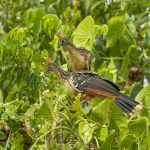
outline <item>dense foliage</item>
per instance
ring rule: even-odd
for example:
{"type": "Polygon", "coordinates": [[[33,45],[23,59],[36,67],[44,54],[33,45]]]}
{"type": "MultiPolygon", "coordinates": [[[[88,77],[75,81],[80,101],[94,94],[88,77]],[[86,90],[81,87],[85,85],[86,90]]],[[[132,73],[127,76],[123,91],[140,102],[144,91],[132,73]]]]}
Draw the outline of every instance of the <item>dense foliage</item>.
{"type": "Polygon", "coordinates": [[[97,149],[104,150],[111,149],[116,150],[129,149],[150,150],[150,2],[147,0],[113,0],[96,0],[40,0],[0,0],[0,119],[0,149],[9,149],[14,150],[31,149],[72,149],[97,149]],[[58,46],[58,38],[56,34],[59,30],[63,30],[67,37],[78,47],[85,47],[91,51],[93,57],[92,62],[92,70],[96,72],[100,75],[111,80],[119,85],[123,91],[122,92],[134,98],[144,106],[140,112],[135,112],[135,114],[127,115],[117,108],[112,99],[95,98],[90,102],[84,101],[80,101],[80,94],[75,99],[69,94],[53,73],[46,74],[46,65],[43,59],[50,55],[56,63],[66,69],[66,52],[63,48],[58,46]]]}

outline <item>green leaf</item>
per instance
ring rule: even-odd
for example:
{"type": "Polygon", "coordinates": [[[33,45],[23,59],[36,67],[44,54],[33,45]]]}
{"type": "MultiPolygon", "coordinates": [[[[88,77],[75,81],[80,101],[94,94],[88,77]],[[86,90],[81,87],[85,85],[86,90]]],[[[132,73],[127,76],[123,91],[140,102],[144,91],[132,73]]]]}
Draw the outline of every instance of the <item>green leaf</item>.
{"type": "Polygon", "coordinates": [[[95,25],[95,34],[99,35],[98,36],[102,35],[102,33],[106,34],[108,31],[108,26],[105,24],[100,26],[99,25],[95,25]]]}
{"type": "Polygon", "coordinates": [[[130,134],[132,135],[125,135],[125,136],[121,138],[120,143],[119,141],[118,146],[120,150],[125,149],[130,149],[133,143],[136,142],[137,142],[137,140],[134,135],[130,134]]]}
{"type": "Polygon", "coordinates": [[[27,29],[25,28],[23,28],[18,26],[16,27],[11,30],[5,35],[4,40],[7,40],[5,41],[10,40],[18,40],[18,41],[24,37],[27,29]]]}
{"type": "Polygon", "coordinates": [[[149,150],[150,148],[150,134],[148,130],[146,136],[147,137],[144,137],[141,147],[142,146],[141,150],[142,148],[144,150],[145,149],[149,150]]]}
{"type": "Polygon", "coordinates": [[[150,85],[148,85],[142,89],[138,94],[136,97],[136,99],[138,102],[142,102],[142,103],[144,106],[142,110],[141,111],[142,114],[146,116],[150,119],[150,104],[149,100],[150,96],[150,85]]]}
{"type": "Polygon", "coordinates": [[[41,58],[46,59],[48,56],[48,51],[47,50],[43,50],[41,53],[41,58]]]}
{"type": "Polygon", "coordinates": [[[30,8],[26,10],[23,14],[22,18],[23,22],[28,28],[32,28],[34,34],[39,34],[40,30],[41,32],[42,18],[45,14],[45,12],[43,8],[36,9],[34,8],[30,8]]]}
{"type": "Polygon", "coordinates": [[[108,127],[106,126],[102,126],[100,133],[102,133],[100,135],[100,139],[101,141],[105,141],[108,135],[108,127]]]}
{"type": "Polygon", "coordinates": [[[58,49],[58,44],[59,40],[58,37],[54,37],[53,41],[52,41],[48,44],[52,45],[55,51],[56,53],[58,49]]]}
{"type": "Polygon", "coordinates": [[[120,130],[123,132],[126,131],[124,130],[128,128],[128,120],[127,116],[123,113],[121,109],[119,108],[114,104],[114,106],[112,110],[111,117],[111,119],[112,123],[111,121],[112,125],[114,122],[115,124],[118,128],[120,130]]]}
{"type": "Polygon", "coordinates": [[[16,52],[16,55],[18,55],[20,50],[21,50],[21,46],[24,45],[26,35],[27,31],[27,29],[25,26],[24,28],[19,26],[15,26],[17,27],[11,29],[7,34],[5,34],[3,39],[6,44],[7,42],[7,49],[13,52],[16,52]],[[17,50],[17,51],[14,50],[18,49],[17,50]]]}
{"type": "Polygon", "coordinates": [[[18,86],[17,85],[16,83],[12,88],[10,92],[8,94],[6,98],[6,102],[9,102],[14,100],[15,99],[15,95],[19,90],[18,86]]]}
{"type": "Polygon", "coordinates": [[[127,22],[127,24],[129,31],[131,34],[132,35],[133,35],[137,34],[135,25],[134,24],[132,21],[128,21],[130,22],[127,22]]]}
{"type": "Polygon", "coordinates": [[[99,119],[99,120],[101,124],[108,123],[110,118],[109,117],[110,108],[111,104],[111,100],[109,99],[106,99],[102,100],[95,106],[94,107],[92,110],[94,116],[99,119]]]}
{"type": "Polygon", "coordinates": [[[76,46],[81,47],[85,47],[90,50],[94,42],[95,32],[94,20],[93,19],[91,16],[87,16],[77,27],[75,31],[73,33],[73,42],[76,46]]]}
{"type": "Polygon", "coordinates": [[[137,64],[137,59],[136,59],[138,56],[137,51],[137,47],[135,45],[131,45],[128,49],[126,54],[123,58],[123,61],[122,66],[120,70],[120,74],[122,78],[123,76],[124,80],[127,80],[128,76],[128,69],[131,63],[135,63],[135,60],[137,64]]]}
{"type": "Polygon", "coordinates": [[[46,15],[44,16],[42,22],[43,20],[43,27],[45,32],[49,34],[50,37],[55,34],[60,27],[61,27],[62,23],[60,19],[55,15],[51,14],[46,15]]]}
{"type": "Polygon", "coordinates": [[[111,149],[114,138],[115,132],[114,130],[111,130],[109,134],[109,135],[104,142],[101,147],[101,150],[110,150],[111,149]]]}
{"type": "Polygon", "coordinates": [[[4,26],[3,28],[1,21],[0,24],[0,38],[1,40],[5,32],[4,31],[4,26]]]}
{"type": "Polygon", "coordinates": [[[112,18],[108,20],[108,32],[106,36],[106,47],[113,47],[116,43],[120,36],[122,29],[123,31],[124,21],[124,17],[122,16],[118,16],[116,17],[112,17],[112,18]]]}
{"type": "Polygon", "coordinates": [[[81,109],[82,105],[81,107],[80,96],[82,95],[78,94],[75,98],[75,100],[72,105],[69,106],[69,110],[75,113],[72,114],[72,116],[80,116],[81,114],[81,109]]]}
{"type": "Polygon", "coordinates": [[[127,79],[128,75],[127,77],[128,73],[128,70],[127,69],[130,63],[129,55],[127,54],[126,54],[123,59],[122,68],[121,66],[120,73],[121,77],[122,77],[126,79],[127,79]]]}
{"type": "Polygon", "coordinates": [[[114,82],[118,81],[117,80],[117,69],[114,62],[113,57],[112,59],[111,57],[110,62],[109,64],[104,64],[99,68],[98,73],[99,74],[107,79],[112,80],[114,82]]]}
{"type": "Polygon", "coordinates": [[[11,150],[15,150],[17,149],[20,150],[18,149],[23,150],[24,144],[23,146],[23,142],[24,140],[23,135],[22,135],[18,132],[12,137],[12,141],[13,141],[11,146],[11,150]]]}
{"type": "MultiPolygon", "coordinates": [[[[141,90],[136,97],[136,100],[139,102],[145,101],[143,100],[147,97],[150,97],[150,84],[148,85],[141,90]]],[[[145,107],[148,109],[150,109],[150,103],[147,103],[147,105],[145,107]]]]}
{"type": "Polygon", "coordinates": [[[83,121],[79,123],[78,128],[79,134],[80,136],[83,140],[86,145],[92,138],[93,132],[94,130],[93,129],[87,121],[83,121]]]}
{"type": "Polygon", "coordinates": [[[38,112],[38,116],[45,119],[46,120],[52,121],[53,119],[52,112],[48,102],[46,101],[44,101],[44,102],[40,108],[38,112]]]}
{"type": "Polygon", "coordinates": [[[1,88],[0,90],[0,103],[4,102],[3,101],[3,94],[1,88]]]}
{"type": "Polygon", "coordinates": [[[37,9],[34,13],[33,17],[33,21],[32,22],[34,23],[32,28],[33,28],[34,33],[39,34],[39,32],[40,32],[42,28],[41,29],[42,23],[42,18],[45,14],[44,10],[41,8],[39,9],[37,9]]]}
{"type": "Polygon", "coordinates": [[[129,128],[128,126],[129,130],[130,135],[131,134],[135,134],[137,137],[137,138],[144,135],[147,127],[146,124],[146,119],[141,117],[137,119],[130,123],[129,124],[129,128]]]}
{"type": "Polygon", "coordinates": [[[147,128],[146,121],[146,119],[141,117],[137,119],[130,122],[128,126],[128,131],[125,136],[122,137],[119,142],[118,145],[120,149],[125,149],[123,148],[130,149],[134,143],[134,147],[138,147],[141,143],[140,143],[142,138],[145,137],[147,128]]]}
{"type": "Polygon", "coordinates": [[[2,131],[0,131],[0,139],[1,141],[7,139],[7,135],[2,131]]]}
{"type": "Polygon", "coordinates": [[[6,80],[7,73],[8,75],[11,70],[12,70],[13,66],[14,65],[6,65],[8,66],[4,66],[1,68],[0,79],[0,84],[5,78],[6,80]]]}

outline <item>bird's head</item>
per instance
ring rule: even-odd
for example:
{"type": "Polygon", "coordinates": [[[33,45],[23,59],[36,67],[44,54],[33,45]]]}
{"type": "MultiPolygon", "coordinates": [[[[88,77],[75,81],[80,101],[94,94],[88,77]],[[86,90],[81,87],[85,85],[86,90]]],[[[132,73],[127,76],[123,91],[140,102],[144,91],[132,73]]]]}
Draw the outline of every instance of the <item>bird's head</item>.
{"type": "Polygon", "coordinates": [[[65,39],[61,39],[59,44],[60,46],[64,46],[68,44],[68,40],[64,38],[65,39]]]}
{"type": "Polygon", "coordinates": [[[57,35],[60,41],[59,44],[60,46],[64,46],[68,44],[69,42],[65,37],[64,33],[63,32],[59,32],[55,35],[57,35]]]}
{"type": "Polygon", "coordinates": [[[56,66],[50,58],[48,58],[47,63],[46,73],[47,72],[54,71],[56,68],[56,66]]]}
{"type": "Polygon", "coordinates": [[[47,72],[49,72],[54,71],[56,75],[57,75],[60,80],[62,80],[65,79],[63,80],[68,79],[69,75],[69,73],[62,69],[54,63],[53,62],[50,58],[48,58],[47,63],[46,73],[47,72]]]}

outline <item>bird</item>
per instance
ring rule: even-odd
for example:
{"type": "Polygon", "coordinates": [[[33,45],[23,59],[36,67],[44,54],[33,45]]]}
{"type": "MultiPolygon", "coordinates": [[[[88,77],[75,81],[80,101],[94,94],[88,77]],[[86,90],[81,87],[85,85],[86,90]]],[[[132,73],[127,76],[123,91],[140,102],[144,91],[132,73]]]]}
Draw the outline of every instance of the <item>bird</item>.
{"type": "Polygon", "coordinates": [[[59,45],[65,47],[63,48],[67,49],[68,53],[68,63],[67,61],[68,71],[70,72],[75,71],[86,70],[90,70],[90,66],[91,62],[92,59],[90,51],[86,50],[88,49],[82,48],[78,48],[66,38],[62,32],[60,32],[56,34],[59,38],[60,42],[59,41],[59,45]]]}
{"type": "Polygon", "coordinates": [[[47,72],[54,71],[58,77],[64,84],[69,91],[70,92],[75,96],[79,93],[81,93],[82,96],[83,94],[85,98],[87,97],[91,99],[94,97],[98,97],[113,98],[117,106],[124,112],[129,113],[133,111],[135,109],[133,108],[142,109],[142,105],[137,102],[131,98],[121,93],[119,87],[111,81],[101,77],[97,74],[93,72],[85,70],[80,71],[76,71],[70,72],[64,70],[58,66],[50,60],[49,59],[46,70],[47,72]]]}

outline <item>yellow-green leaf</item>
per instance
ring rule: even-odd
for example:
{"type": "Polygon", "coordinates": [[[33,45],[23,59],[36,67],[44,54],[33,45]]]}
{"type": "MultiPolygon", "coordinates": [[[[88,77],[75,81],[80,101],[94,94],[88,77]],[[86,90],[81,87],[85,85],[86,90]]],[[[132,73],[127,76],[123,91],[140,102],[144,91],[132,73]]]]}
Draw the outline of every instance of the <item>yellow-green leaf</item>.
{"type": "Polygon", "coordinates": [[[90,51],[92,44],[93,46],[94,38],[94,34],[95,36],[94,31],[95,33],[94,28],[95,28],[94,24],[94,21],[92,17],[91,16],[87,16],[77,27],[76,29],[73,33],[73,41],[76,46],[81,47],[85,47],[89,49],[90,51]]]}

